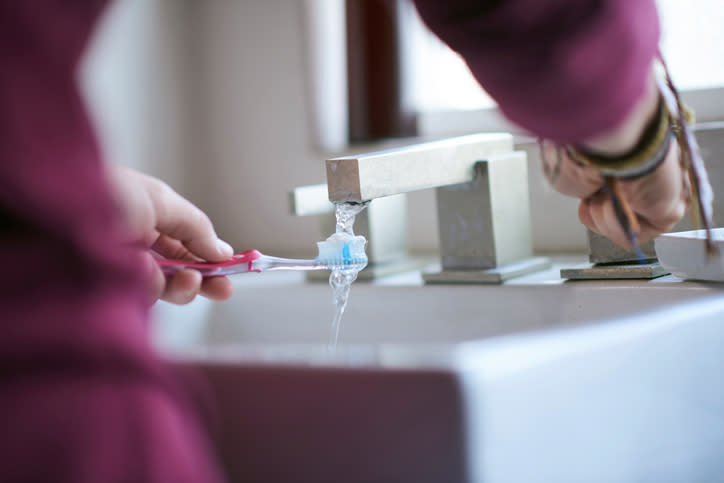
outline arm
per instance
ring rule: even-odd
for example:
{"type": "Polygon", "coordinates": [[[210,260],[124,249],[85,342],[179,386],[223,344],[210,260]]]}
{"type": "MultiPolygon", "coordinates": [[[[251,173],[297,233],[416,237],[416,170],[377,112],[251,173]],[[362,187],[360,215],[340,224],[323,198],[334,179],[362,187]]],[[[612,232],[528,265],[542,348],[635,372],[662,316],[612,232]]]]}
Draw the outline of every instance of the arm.
{"type": "Polygon", "coordinates": [[[539,136],[559,142],[578,143],[620,126],[644,92],[652,63],[658,51],[659,31],[658,18],[654,0],[520,0],[456,1],[416,0],[421,17],[434,32],[465,59],[474,75],[512,121],[539,136]]]}
{"type": "MultiPolygon", "coordinates": [[[[614,156],[627,152],[635,146],[657,109],[658,91],[653,74],[653,63],[658,53],[659,25],[654,0],[629,1],[625,0],[594,1],[590,0],[492,0],[485,2],[437,2],[433,0],[416,0],[421,16],[431,29],[464,57],[476,78],[497,102],[506,116],[535,135],[551,140],[543,144],[544,162],[558,159],[554,144],[571,143],[599,153],[614,156]]],[[[688,181],[680,168],[678,148],[672,144],[664,163],[650,175],[621,183],[624,198],[636,214],[642,229],[638,241],[648,241],[675,224],[690,207],[688,181]]],[[[595,169],[581,167],[563,154],[556,177],[549,180],[558,191],[581,199],[578,216],[584,225],[627,248],[628,242],[616,218],[608,195],[602,191],[603,179],[595,169]]]]}

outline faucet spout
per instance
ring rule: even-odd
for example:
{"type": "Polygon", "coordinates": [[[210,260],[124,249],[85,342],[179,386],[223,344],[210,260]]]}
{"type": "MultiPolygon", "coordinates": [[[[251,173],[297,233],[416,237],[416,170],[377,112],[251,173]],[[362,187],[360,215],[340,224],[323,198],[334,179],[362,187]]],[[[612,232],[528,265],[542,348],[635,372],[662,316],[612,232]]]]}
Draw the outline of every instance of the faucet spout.
{"type": "Polygon", "coordinates": [[[414,191],[468,182],[475,178],[475,163],[513,150],[513,136],[507,133],[483,133],[418,144],[410,146],[326,160],[326,171],[329,200],[333,202],[363,202],[382,197],[414,191]]]}

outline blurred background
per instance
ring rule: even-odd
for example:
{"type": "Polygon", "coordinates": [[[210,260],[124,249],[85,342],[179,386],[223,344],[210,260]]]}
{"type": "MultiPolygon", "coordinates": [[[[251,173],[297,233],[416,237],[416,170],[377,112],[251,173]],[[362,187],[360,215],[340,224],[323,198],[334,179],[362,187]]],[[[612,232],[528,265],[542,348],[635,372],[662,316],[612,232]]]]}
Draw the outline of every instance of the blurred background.
{"type": "MultiPolygon", "coordinates": [[[[409,144],[427,139],[483,131],[514,130],[498,114],[493,101],[477,86],[462,60],[425,29],[408,0],[214,0],[114,0],[106,12],[79,76],[107,159],[162,178],[209,214],[219,234],[239,251],[254,247],[277,256],[314,257],[320,236],[317,220],[290,216],[286,193],[295,186],[324,183],[324,160],[339,154],[374,150],[394,144],[409,144]]],[[[659,0],[664,33],[662,48],[677,83],[697,112],[697,121],[707,123],[714,146],[701,146],[711,154],[723,153],[724,89],[724,4],[719,0],[659,0]]],[[[534,249],[540,253],[586,252],[586,234],[577,220],[577,203],[549,190],[540,173],[537,146],[522,133],[516,133],[519,147],[529,152],[529,172],[534,249]]],[[[438,246],[433,190],[410,194],[408,229],[412,253],[432,254],[438,246]]],[[[711,174],[717,179],[724,176],[724,168],[711,174]]],[[[722,164],[720,159],[707,159],[708,165],[722,164]]]]}

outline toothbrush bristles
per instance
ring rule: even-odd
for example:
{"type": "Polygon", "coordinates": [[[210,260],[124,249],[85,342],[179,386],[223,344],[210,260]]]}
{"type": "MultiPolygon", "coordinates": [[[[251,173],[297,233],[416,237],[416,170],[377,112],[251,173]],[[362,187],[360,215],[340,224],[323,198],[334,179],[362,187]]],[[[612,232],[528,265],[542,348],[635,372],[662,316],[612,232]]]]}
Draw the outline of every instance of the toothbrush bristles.
{"type": "Polygon", "coordinates": [[[347,233],[335,233],[326,240],[322,242],[318,242],[319,254],[317,260],[329,269],[359,269],[364,268],[368,261],[365,251],[366,240],[364,237],[351,235],[347,233]]]}

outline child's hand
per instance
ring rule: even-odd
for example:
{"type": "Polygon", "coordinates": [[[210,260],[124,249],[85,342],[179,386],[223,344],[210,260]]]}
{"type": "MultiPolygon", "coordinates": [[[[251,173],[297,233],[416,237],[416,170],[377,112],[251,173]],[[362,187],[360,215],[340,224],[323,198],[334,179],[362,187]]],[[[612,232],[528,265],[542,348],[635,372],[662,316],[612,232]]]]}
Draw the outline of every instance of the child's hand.
{"type": "Polygon", "coordinates": [[[218,238],[207,215],[163,182],[153,177],[123,167],[108,166],[109,181],[128,228],[129,242],[140,243],[149,248],[147,261],[152,273],[152,295],[154,300],[159,298],[177,304],[190,303],[198,293],[214,300],[224,300],[231,296],[233,289],[230,280],[225,277],[202,278],[199,272],[194,270],[181,270],[171,276],[165,276],[155,262],[153,252],[170,259],[218,262],[232,258],[233,248],[218,238]]]}

